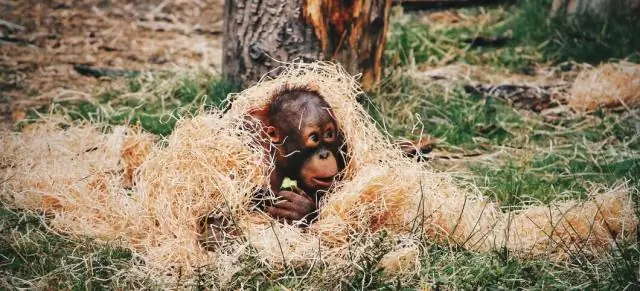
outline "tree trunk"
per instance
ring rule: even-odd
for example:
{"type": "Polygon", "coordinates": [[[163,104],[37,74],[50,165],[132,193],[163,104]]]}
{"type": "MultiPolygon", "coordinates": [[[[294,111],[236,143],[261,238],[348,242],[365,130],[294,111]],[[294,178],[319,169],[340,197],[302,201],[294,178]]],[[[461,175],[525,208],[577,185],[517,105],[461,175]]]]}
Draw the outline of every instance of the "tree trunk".
{"type": "Polygon", "coordinates": [[[268,73],[277,74],[272,70],[280,65],[277,61],[292,61],[296,59],[304,61],[325,60],[337,60],[352,74],[362,74],[361,82],[365,89],[370,89],[379,81],[382,74],[382,59],[385,46],[391,0],[225,0],[225,17],[223,71],[225,76],[238,79],[248,86],[259,80],[261,76],[268,73]]]}

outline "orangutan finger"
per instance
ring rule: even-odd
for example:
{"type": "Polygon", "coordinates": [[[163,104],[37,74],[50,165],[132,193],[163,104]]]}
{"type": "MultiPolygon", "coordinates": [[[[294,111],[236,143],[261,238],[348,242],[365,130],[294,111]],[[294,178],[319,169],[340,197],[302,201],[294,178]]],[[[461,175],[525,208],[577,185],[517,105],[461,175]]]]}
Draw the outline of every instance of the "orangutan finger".
{"type": "Polygon", "coordinates": [[[308,194],[301,189],[296,186],[293,186],[292,189],[293,192],[299,195],[306,196],[310,198],[308,194]]]}
{"type": "Polygon", "coordinates": [[[300,195],[294,192],[288,191],[281,191],[279,194],[279,196],[284,198],[289,201],[295,204],[306,204],[305,200],[309,200],[304,196],[300,195]]]}
{"type": "Polygon", "coordinates": [[[286,200],[283,200],[276,203],[275,203],[274,207],[289,210],[298,211],[300,208],[301,207],[291,202],[286,200]]]}
{"type": "Polygon", "coordinates": [[[308,205],[294,204],[290,202],[286,202],[288,203],[283,203],[275,206],[275,208],[279,208],[285,210],[291,211],[291,212],[295,213],[295,217],[291,217],[296,220],[302,219],[313,212],[314,210],[315,209],[308,205]]]}
{"type": "Polygon", "coordinates": [[[285,205],[284,208],[292,209],[298,212],[302,213],[307,214],[311,212],[316,209],[316,204],[313,200],[308,197],[303,196],[293,193],[289,192],[289,193],[282,195],[283,198],[288,199],[277,203],[276,205],[285,205]],[[283,203],[288,202],[290,203],[283,203]]]}
{"type": "Polygon", "coordinates": [[[292,220],[297,220],[299,219],[299,215],[293,211],[285,209],[275,207],[268,209],[268,213],[273,217],[276,218],[292,220]]]}

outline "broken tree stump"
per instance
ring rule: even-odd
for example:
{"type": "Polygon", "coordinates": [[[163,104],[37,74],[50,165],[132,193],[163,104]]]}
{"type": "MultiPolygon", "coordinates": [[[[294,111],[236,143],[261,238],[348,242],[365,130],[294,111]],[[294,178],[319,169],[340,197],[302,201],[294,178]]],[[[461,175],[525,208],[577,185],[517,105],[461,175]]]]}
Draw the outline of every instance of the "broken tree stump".
{"type": "Polygon", "coordinates": [[[382,61],[386,40],[391,0],[375,0],[371,1],[357,0],[348,1],[330,0],[272,0],[268,1],[226,0],[223,51],[223,74],[228,77],[239,80],[246,86],[254,84],[264,74],[277,74],[273,70],[279,66],[279,61],[289,61],[298,60],[307,62],[319,60],[331,60],[340,62],[350,74],[362,74],[361,82],[365,90],[373,87],[382,77],[382,61]]]}

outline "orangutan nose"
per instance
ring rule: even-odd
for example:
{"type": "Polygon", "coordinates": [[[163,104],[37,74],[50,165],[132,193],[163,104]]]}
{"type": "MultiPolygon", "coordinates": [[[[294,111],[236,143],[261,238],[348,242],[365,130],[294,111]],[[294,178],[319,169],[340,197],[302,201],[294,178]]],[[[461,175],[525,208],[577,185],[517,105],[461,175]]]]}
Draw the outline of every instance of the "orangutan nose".
{"type": "Polygon", "coordinates": [[[330,152],[326,149],[321,149],[318,154],[320,158],[321,159],[323,160],[328,158],[330,154],[330,152]]]}

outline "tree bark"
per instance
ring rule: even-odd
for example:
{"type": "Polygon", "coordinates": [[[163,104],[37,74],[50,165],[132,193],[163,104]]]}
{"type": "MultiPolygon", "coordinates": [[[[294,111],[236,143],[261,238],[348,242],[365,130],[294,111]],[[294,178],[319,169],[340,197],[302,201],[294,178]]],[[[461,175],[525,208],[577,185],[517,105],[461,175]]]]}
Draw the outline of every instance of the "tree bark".
{"type": "Polygon", "coordinates": [[[365,89],[370,89],[379,81],[382,74],[382,61],[386,40],[391,0],[225,0],[225,17],[223,71],[225,76],[241,80],[247,86],[259,80],[261,76],[268,73],[277,74],[273,69],[279,66],[278,61],[292,61],[297,59],[308,62],[318,60],[334,60],[339,62],[352,74],[362,74],[361,83],[365,89]]]}

